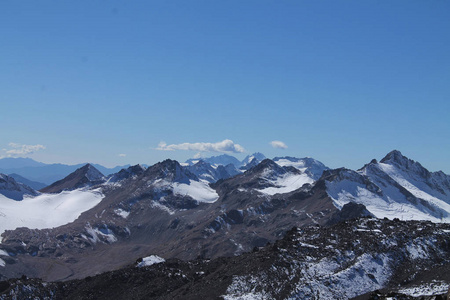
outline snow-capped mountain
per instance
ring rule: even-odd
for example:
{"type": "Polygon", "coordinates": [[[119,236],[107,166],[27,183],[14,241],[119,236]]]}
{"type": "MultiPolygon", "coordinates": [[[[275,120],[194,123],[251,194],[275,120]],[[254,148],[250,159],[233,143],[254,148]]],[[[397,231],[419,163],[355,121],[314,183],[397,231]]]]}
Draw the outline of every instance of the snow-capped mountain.
{"type": "Polygon", "coordinates": [[[78,169],[63,179],[56,182],[45,188],[41,190],[41,192],[48,193],[59,193],[65,190],[73,190],[85,187],[93,186],[104,182],[105,178],[103,174],[98,171],[94,166],[90,164],[86,164],[86,165],[78,169]]]}
{"type": "Polygon", "coordinates": [[[148,168],[143,175],[150,177],[152,181],[148,181],[148,187],[157,193],[153,196],[160,199],[154,199],[161,203],[165,203],[167,199],[166,198],[174,195],[184,197],[190,197],[193,201],[204,202],[213,202],[217,200],[218,196],[216,192],[205,182],[199,180],[197,176],[181,166],[177,161],[171,160],[166,160],[148,168]]]}
{"type": "Polygon", "coordinates": [[[272,160],[281,166],[290,166],[295,168],[299,170],[304,173],[308,174],[308,176],[317,181],[322,175],[323,171],[330,169],[319,161],[308,157],[304,158],[286,157],[276,157],[272,160]]]}
{"type": "Polygon", "coordinates": [[[13,177],[0,173],[0,194],[10,199],[19,200],[23,200],[25,196],[35,196],[39,194],[39,193],[30,187],[22,183],[16,181],[13,177]]]}
{"type": "Polygon", "coordinates": [[[216,166],[221,165],[225,166],[231,164],[235,166],[237,169],[241,164],[241,163],[238,159],[233,156],[225,154],[222,155],[209,157],[210,158],[196,158],[190,159],[185,162],[188,165],[193,165],[197,163],[201,160],[208,163],[212,166],[216,166]]]}
{"type": "Polygon", "coordinates": [[[253,189],[263,194],[270,195],[289,193],[300,188],[305,184],[311,184],[315,181],[305,173],[295,168],[288,166],[287,167],[281,166],[269,159],[266,159],[255,167],[246,172],[246,177],[251,176],[254,182],[253,189]]]}
{"type": "MultiPolygon", "coordinates": [[[[266,159],[265,155],[261,153],[257,152],[247,156],[241,161],[241,167],[244,167],[249,165],[250,163],[253,166],[257,165],[257,164],[265,159],[266,159]]],[[[249,167],[248,167],[244,169],[249,169],[249,167]]]]}
{"type": "Polygon", "coordinates": [[[239,255],[280,239],[291,226],[300,227],[313,224],[328,225],[363,216],[442,221],[448,221],[447,196],[448,175],[438,172],[432,174],[416,163],[394,152],[380,162],[373,161],[358,171],[343,169],[330,170],[321,163],[313,159],[288,157],[265,160],[244,172],[216,181],[217,171],[235,166],[213,166],[203,161],[190,166],[183,166],[172,160],[163,161],[147,168],[137,165],[123,170],[106,178],[86,167],[83,172],[77,171],[64,181],[54,185],[55,192],[78,187],[81,179],[87,180],[80,185],[86,192],[97,190],[104,196],[100,202],[80,214],[72,223],[51,229],[33,230],[21,228],[4,232],[0,249],[15,255],[2,271],[8,277],[24,274],[43,276],[49,280],[87,276],[119,267],[141,256],[153,254],[168,258],[192,259],[239,255]],[[60,268],[51,273],[42,272],[62,255],[68,263],[58,260],[60,268]],[[109,257],[122,257],[124,260],[110,261],[109,257]],[[34,268],[35,264],[43,264],[39,271],[34,268]],[[67,268],[73,271],[68,275],[67,268]]]}
{"type": "Polygon", "coordinates": [[[237,169],[240,169],[245,171],[258,164],[266,158],[262,153],[257,152],[247,156],[241,161],[233,156],[225,154],[218,156],[207,157],[197,158],[188,159],[183,165],[191,166],[201,161],[203,161],[209,164],[215,168],[221,165],[223,166],[232,165],[237,169]],[[251,164],[251,166],[248,165],[251,164]]]}
{"type": "Polygon", "coordinates": [[[369,211],[378,217],[398,218],[408,220],[430,220],[436,222],[446,221],[450,223],[450,177],[441,172],[429,172],[418,163],[405,157],[398,151],[392,151],[379,162],[373,160],[358,171],[343,169],[332,170],[324,173],[328,193],[338,208],[349,202],[361,203],[366,206],[369,211]]]}
{"type": "Polygon", "coordinates": [[[188,166],[184,167],[192,173],[196,175],[199,179],[204,180],[210,183],[213,183],[221,179],[226,179],[231,177],[240,173],[232,163],[226,166],[220,165],[214,167],[210,164],[202,160],[193,165],[188,166]]]}

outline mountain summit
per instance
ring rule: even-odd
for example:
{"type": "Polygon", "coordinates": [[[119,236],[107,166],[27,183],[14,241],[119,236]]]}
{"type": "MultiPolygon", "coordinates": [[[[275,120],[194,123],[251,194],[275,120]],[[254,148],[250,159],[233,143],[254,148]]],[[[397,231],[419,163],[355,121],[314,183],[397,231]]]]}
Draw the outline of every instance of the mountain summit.
{"type": "Polygon", "coordinates": [[[94,166],[90,164],[86,164],[86,165],[78,169],[63,179],[56,182],[45,188],[40,191],[46,193],[58,193],[64,190],[72,190],[80,188],[87,187],[102,183],[105,181],[104,176],[101,172],[97,170],[94,166]]]}

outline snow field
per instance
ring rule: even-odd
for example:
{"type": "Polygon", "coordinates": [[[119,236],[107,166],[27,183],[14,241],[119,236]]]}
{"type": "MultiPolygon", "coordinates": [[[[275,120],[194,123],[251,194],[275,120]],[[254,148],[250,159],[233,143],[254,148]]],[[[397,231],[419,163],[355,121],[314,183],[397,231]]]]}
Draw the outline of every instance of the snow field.
{"type": "Polygon", "coordinates": [[[78,218],[82,212],[86,211],[94,207],[102,200],[104,196],[99,189],[88,191],[80,189],[72,191],[65,191],[58,194],[42,194],[35,197],[25,198],[21,201],[15,201],[0,194],[0,235],[6,230],[12,230],[21,227],[27,227],[31,229],[40,229],[58,227],[72,222],[78,218]]]}

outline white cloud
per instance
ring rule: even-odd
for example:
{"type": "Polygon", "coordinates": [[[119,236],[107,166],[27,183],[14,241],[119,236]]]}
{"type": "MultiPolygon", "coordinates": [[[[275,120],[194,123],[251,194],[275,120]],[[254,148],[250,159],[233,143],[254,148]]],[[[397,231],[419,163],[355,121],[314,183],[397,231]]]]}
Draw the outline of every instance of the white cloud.
{"type": "Polygon", "coordinates": [[[281,141],[278,141],[274,140],[276,141],[271,141],[270,143],[272,147],[280,149],[287,149],[288,147],[285,143],[281,141]]]}
{"type": "Polygon", "coordinates": [[[122,153],[117,156],[121,157],[126,157],[128,155],[122,153]]]}
{"type": "Polygon", "coordinates": [[[46,148],[45,146],[39,144],[35,145],[29,145],[14,143],[12,142],[7,145],[11,148],[9,149],[3,149],[3,151],[5,151],[7,157],[15,157],[27,155],[31,154],[37,151],[42,150],[46,148]]]}
{"type": "Polygon", "coordinates": [[[164,142],[160,142],[156,150],[166,151],[185,150],[195,151],[202,152],[210,152],[233,153],[241,153],[245,151],[243,147],[238,144],[236,144],[231,140],[226,139],[220,142],[214,143],[206,143],[202,142],[196,143],[190,143],[174,144],[168,145],[164,142]]]}

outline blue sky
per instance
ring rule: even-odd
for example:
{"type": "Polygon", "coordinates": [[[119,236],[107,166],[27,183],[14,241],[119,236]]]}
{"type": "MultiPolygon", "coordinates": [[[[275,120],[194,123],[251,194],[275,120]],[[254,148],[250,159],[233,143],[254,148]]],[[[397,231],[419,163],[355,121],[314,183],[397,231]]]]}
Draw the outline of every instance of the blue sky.
{"type": "Polygon", "coordinates": [[[70,163],[94,162],[108,166],[142,163],[151,164],[169,157],[181,161],[196,155],[220,155],[220,151],[233,150],[238,158],[259,150],[269,157],[289,155],[298,157],[311,156],[331,167],[359,168],[373,158],[380,159],[394,148],[433,171],[442,170],[450,175],[450,1],[194,1],[1,1],[0,6],[0,123],[0,156],[28,156],[40,161],[70,163]],[[271,141],[282,141],[288,148],[273,148],[271,141]],[[228,140],[234,143],[213,144],[228,140]]]}

